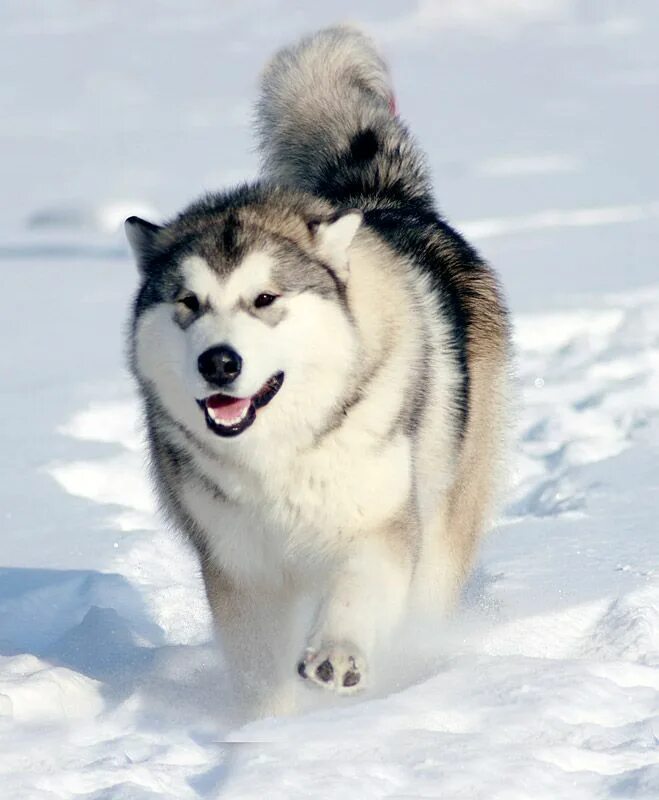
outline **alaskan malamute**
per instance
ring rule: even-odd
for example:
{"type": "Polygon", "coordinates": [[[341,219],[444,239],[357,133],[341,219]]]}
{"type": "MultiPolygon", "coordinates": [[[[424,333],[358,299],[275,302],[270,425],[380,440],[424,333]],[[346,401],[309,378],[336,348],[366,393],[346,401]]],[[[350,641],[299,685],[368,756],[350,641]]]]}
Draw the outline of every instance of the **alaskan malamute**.
{"type": "Polygon", "coordinates": [[[279,52],[265,70],[257,109],[263,181],[199,200],[163,226],[132,217],[125,224],[141,275],[131,335],[132,366],[143,399],[154,480],[165,514],[198,550],[207,594],[237,693],[258,715],[291,711],[297,680],[346,695],[361,689],[378,670],[377,653],[410,614],[448,609],[459,592],[490,514],[499,480],[506,426],[510,343],[507,314],[495,276],[473,248],[438,215],[423,155],[396,112],[387,68],[369,40],[353,29],[333,27],[279,52]]]}

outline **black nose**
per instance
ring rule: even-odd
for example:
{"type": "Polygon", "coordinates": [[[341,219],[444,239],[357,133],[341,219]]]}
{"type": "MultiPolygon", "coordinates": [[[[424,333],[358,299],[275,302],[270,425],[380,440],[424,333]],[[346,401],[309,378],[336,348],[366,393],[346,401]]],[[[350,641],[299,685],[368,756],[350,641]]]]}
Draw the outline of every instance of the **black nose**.
{"type": "Polygon", "coordinates": [[[198,370],[207,382],[220,387],[227,386],[237,378],[241,371],[242,361],[240,355],[227,345],[218,345],[207,350],[198,357],[198,370]]]}

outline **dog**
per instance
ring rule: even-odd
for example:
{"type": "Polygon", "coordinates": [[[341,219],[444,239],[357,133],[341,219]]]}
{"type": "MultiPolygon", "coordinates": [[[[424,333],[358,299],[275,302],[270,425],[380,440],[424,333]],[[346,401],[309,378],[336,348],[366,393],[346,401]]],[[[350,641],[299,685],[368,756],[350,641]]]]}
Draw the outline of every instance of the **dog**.
{"type": "Polygon", "coordinates": [[[143,404],[153,480],[166,517],[198,551],[206,591],[236,695],[254,716],[292,712],[299,679],[342,695],[362,690],[378,672],[377,654],[414,613],[445,613],[455,603],[473,560],[477,542],[490,520],[501,483],[509,405],[510,335],[507,311],[495,274],[471,246],[438,215],[423,155],[396,112],[388,69],[370,40],[357,30],[341,27],[323,30],[276,54],[263,74],[256,119],[263,168],[260,182],[202,198],[162,226],[131,216],[125,224],[141,277],[130,331],[130,361],[143,404]]]}

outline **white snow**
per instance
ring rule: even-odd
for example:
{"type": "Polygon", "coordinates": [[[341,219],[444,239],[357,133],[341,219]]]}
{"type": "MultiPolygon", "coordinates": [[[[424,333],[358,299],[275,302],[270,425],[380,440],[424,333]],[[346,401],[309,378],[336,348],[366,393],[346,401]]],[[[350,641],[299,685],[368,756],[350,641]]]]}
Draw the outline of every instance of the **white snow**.
{"type": "Polygon", "coordinates": [[[0,7],[0,182],[0,268],[2,275],[0,382],[0,796],[2,800],[196,798],[463,798],[467,800],[586,800],[593,798],[656,800],[659,794],[659,166],[655,153],[659,122],[659,9],[653,0],[599,4],[585,0],[456,0],[410,4],[355,0],[322,5],[277,1],[160,3],[68,0],[28,4],[10,0],[0,7]],[[339,20],[358,21],[383,41],[396,80],[400,110],[427,149],[441,207],[497,267],[513,306],[518,364],[519,408],[510,492],[497,529],[487,537],[459,612],[439,630],[412,630],[394,653],[381,653],[379,683],[369,696],[334,704],[301,686],[305,710],[298,717],[239,724],[231,717],[222,663],[210,639],[210,622],[195,557],[158,519],[144,467],[136,397],[124,367],[124,331],[137,278],[120,229],[121,218],[134,212],[158,220],[202,192],[255,175],[249,107],[260,68],[274,48],[304,31],[339,20]]]}
{"type": "Polygon", "coordinates": [[[463,222],[459,227],[465,235],[479,239],[558,227],[596,227],[647,220],[659,220],[659,202],[643,204],[634,204],[593,208],[565,209],[550,209],[528,215],[504,218],[490,218],[463,222]]]}

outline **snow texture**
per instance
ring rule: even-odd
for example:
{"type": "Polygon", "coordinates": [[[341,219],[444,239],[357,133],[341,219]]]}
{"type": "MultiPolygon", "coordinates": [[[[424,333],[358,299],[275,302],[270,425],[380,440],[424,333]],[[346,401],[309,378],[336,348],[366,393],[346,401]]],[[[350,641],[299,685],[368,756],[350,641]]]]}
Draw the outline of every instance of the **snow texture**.
{"type": "Polygon", "coordinates": [[[443,798],[471,800],[586,800],[590,798],[657,799],[659,792],[659,161],[655,156],[659,127],[659,8],[654,0],[464,0],[303,4],[286,1],[147,3],[6,0],[0,7],[0,182],[0,260],[4,299],[0,322],[0,437],[0,796],[3,800],[205,798],[443,798]],[[398,107],[427,150],[441,207],[498,268],[513,307],[518,361],[519,410],[510,495],[497,528],[486,539],[460,610],[441,630],[411,630],[396,654],[381,654],[381,682],[365,697],[332,703],[301,686],[306,711],[296,717],[239,724],[228,714],[224,672],[210,637],[210,624],[195,557],[157,518],[145,474],[135,394],[124,368],[123,332],[136,275],[118,224],[131,213],[162,219],[198,194],[254,175],[257,166],[248,129],[258,72],[273,49],[310,29],[341,20],[358,21],[382,42],[398,88],[398,107]]]}

